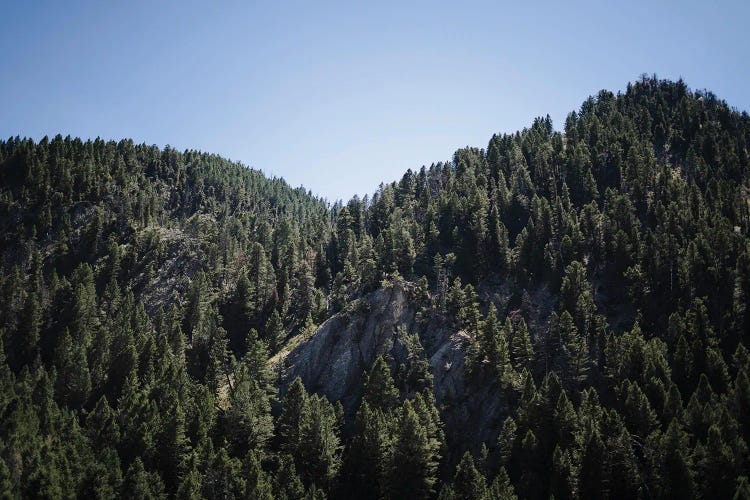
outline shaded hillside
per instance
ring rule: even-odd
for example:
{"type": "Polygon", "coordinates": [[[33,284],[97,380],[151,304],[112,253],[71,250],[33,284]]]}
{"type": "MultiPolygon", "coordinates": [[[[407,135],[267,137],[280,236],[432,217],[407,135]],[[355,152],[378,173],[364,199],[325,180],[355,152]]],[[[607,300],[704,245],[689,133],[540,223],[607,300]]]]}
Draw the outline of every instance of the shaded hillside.
{"type": "Polygon", "coordinates": [[[11,497],[132,496],[207,498],[405,498],[611,498],[726,498],[747,493],[750,392],[749,318],[750,274],[750,118],[707,92],[692,92],[684,83],[643,78],[618,95],[605,91],[585,101],[557,132],[547,116],[518,133],[493,136],[486,149],[461,148],[450,161],[407,172],[399,182],[381,186],[373,196],[330,205],[306,192],[214,155],[103,141],[9,139],[0,145],[0,489],[11,497]]]}

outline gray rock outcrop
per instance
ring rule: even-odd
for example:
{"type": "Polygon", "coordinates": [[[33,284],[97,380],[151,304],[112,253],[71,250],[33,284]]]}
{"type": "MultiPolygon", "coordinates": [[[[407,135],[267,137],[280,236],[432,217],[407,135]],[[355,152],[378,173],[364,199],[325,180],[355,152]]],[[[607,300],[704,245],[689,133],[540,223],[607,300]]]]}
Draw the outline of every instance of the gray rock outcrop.
{"type": "Polygon", "coordinates": [[[449,442],[462,442],[476,450],[484,442],[493,445],[499,428],[507,414],[507,406],[498,384],[490,382],[475,384],[468,391],[464,373],[464,354],[469,338],[465,333],[450,327],[449,321],[437,315],[418,321],[418,307],[411,298],[413,290],[409,283],[396,283],[389,287],[382,288],[352,303],[347,310],[333,316],[319,327],[315,333],[292,349],[279,363],[281,393],[298,375],[309,391],[325,395],[329,400],[341,402],[348,417],[352,418],[357,410],[363,378],[377,357],[382,355],[390,361],[392,370],[401,365],[409,365],[409,334],[417,333],[423,349],[421,356],[428,361],[433,378],[436,403],[441,414],[449,442]]]}

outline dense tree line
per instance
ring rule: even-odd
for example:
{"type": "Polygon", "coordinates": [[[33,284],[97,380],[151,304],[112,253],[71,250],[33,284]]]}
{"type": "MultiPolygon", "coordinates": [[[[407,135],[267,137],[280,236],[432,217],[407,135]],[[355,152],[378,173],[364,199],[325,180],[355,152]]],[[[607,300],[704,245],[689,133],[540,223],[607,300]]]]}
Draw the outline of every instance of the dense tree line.
{"type": "Polygon", "coordinates": [[[643,77],[618,95],[603,90],[567,117],[563,131],[555,131],[548,116],[520,132],[493,136],[486,149],[459,149],[451,161],[407,172],[400,181],[382,185],[373,196],[332,204],[215,155],[119,142],[12,138],[0,144],[0,497],[274,498],[749,498],[750,332],[750,119],[707,91],[693,92],[683,83],[643,77]],[[357,414],[348,418],[340,404],[308,390],[299,378],[279,393],[274,359],[332,315],[353,306],[369,292],[399,280],[414,282],[421,315],[441,318],[467,334],[465,374],[468,390],[490,389],[508,403],[495,439],[478,449],[447,440],[428,364],[417,346],[407,367],[381,356],[371,366],[357,395],[357,414]]]}

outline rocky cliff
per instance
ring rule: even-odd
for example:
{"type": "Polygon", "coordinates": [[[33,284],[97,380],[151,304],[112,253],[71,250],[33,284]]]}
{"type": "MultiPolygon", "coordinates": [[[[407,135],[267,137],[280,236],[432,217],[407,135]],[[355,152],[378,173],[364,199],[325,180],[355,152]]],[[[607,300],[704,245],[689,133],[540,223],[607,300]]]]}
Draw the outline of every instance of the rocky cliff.
{"type": "MultiPolygon", "coordinates": [[[[346,311],[336,314],[318,328],[316,332],[276,360],[280,370],[280,384],[282,391],[299,375],[308,390],[323,394],[333,401],[341,401],[348,417],[353,417],[358,408],[363,378],[377,357],[382,355],[389,362],[398,382],[413,363],[426,360],[433,379],[436,402],[443,420],[448,441],[477,449],[485,442],[492,447],[499,427],[507,415],[505,393],[493,381],[480,381],[467,391],[464,370],[464,356],[469,336],[451,327],[447,319],[438,314],[421,315],[413,297],[414,288],[408,283],[397,283],[380,289],[353,303],[346,311]]],[[[407,384],[401,383],[401,391],[408,391],[407,384]]]]}

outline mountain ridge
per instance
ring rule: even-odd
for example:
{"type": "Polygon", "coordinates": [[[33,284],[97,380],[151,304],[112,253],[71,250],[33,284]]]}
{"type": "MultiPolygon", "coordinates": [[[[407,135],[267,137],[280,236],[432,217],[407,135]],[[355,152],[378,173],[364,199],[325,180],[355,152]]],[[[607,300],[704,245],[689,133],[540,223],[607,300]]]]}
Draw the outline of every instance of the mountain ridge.
{"type": "Polygon", "coordinates": [[[730,497],[747,491],[749,431],[743,416],[750,410],[747,300],[750,294],[750,119],[707,91],[693,92],[683,83],[643,77],[619,94],[602,91],[568,116],[562,131],[555,131],[548,116],[514,134],[494,134],[486,148],[462,148],[447,162],[407,171],[399,181],[382,185],[373,196],[331,204],[281,180],[211,154],[119,142],[56,137],[37,142],[12,138],[0,144],[0,490],[12,498],[29,496],[274,497],[481,498],[730,497]]]}

